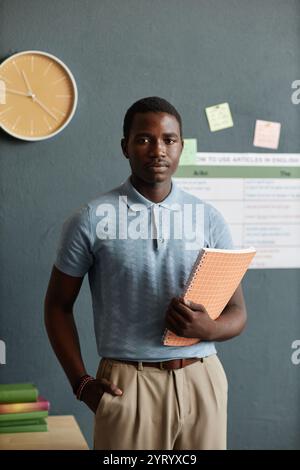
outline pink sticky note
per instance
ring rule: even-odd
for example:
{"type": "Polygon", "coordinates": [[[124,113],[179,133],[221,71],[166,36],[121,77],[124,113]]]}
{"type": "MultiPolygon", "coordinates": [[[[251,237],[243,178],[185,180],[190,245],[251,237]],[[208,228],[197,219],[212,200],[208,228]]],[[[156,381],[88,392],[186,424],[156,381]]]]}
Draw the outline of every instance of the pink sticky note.
{"type": "Polygon", "coordinates": [[[260,120],[256,120],[255,132],[253,145],[257,147],[261,147],[265,148],[276,149],[278,148],[281,128],[281,123],[277,122],[273,122],[260,120]]]}

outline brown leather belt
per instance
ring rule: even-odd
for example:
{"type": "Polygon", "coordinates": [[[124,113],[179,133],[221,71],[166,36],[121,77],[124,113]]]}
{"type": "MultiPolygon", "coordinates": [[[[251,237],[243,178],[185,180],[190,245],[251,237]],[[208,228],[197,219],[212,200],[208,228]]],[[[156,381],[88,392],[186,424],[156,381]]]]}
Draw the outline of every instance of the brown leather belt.
{"type": "Polygon", "coordinates": [[[196,358],[190,358],[176,359],[167,361],[157,362],[147,362],[129,361],[125,360],[113,359],[111,357],[111,360],[140,367],[142,364],[142,367],[154,367],[163,370],[168,370],[179,369],[189,365],[197,361],[203,362],[203,358],[199,358],[195,357],[196,358]]]}

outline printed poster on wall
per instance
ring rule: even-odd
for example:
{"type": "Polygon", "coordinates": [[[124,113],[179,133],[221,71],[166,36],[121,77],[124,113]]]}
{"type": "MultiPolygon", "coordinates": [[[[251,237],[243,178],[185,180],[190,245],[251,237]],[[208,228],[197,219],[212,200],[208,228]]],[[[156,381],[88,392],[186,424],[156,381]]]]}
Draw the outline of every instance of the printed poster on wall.
{"type": "Polygon", "coordinates": [[[258,250],[250,268],[300,268],[300,154],[244,153],[196,153],[196,164],[191,166],[179,166],[174,179],[181,188],[214,205],[222,214],[230,226],[235,248],[244,248],[253,246],[258,250]]]}

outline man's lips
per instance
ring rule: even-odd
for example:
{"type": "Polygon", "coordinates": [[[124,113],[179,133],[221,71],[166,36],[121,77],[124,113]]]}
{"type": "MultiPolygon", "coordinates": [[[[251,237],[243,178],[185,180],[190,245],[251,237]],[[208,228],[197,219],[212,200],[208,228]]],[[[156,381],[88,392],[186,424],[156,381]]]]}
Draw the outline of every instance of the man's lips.
{"type": "Polygon", "coordinates": [[[154,165],[151,165],[147,167],[147,171],[153,173],[162,173],[167,171],[168,170],[168,166],[164,164],[158,164],[154,165]]]}
{"type": "Polygon", "coordinates": [[[169,165],[167,163],[163,162],[158,162],[154,163],[151,163],[145,166],[152,168],[154,167],[154,168],[158,167],[156,168],[168,167],[169,165]]]}

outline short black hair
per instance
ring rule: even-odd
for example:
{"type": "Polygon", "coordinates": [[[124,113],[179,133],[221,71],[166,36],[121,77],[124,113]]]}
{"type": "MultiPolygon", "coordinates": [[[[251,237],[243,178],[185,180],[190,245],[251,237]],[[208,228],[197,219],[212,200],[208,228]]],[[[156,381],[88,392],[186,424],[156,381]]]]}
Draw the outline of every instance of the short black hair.
{"type": "Polygon", "coordinates": [[[132,124],[135,114],[140,113],[146,113],[150,112],[159,113],[166,113],[174,116],[177,120],[179,124],[181,137],[182,137],[182,120],[180,115],[173,105],[166,100],[159,97],[153,96],[149,97],[143,98],[133,103],[131,107],[127,111],[124,118],[123,127],[123,133],[125,140],[128,140],[132,124]]]}

